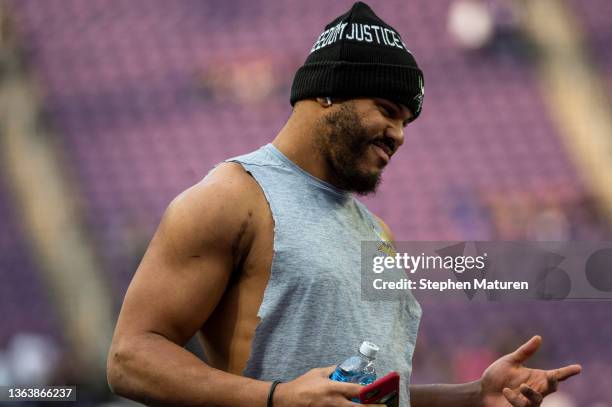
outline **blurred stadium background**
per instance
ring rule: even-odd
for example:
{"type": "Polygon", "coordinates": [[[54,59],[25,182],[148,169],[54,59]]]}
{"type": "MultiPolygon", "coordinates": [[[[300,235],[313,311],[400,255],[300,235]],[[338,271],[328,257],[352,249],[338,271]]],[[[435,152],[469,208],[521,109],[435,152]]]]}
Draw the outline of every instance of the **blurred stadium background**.
{"type": "MultiPolygon", "coordinates": [[[[253,150],[273,138],[290,113],[289,94],[292,77],[325,24],[349,8],[351,1],[209,0],[0,0],[0,278],[0,384],[78,384],[79,406],[126,405],[108,393],[104,376],[104,363],[113,325],[126,288],[167,204],[179,192],[204,177],[211,167],[225,158],[253,150]]],[[[399,31],[426,74],[424,115],[407,129],[407,142],[386,172],[380,192],[363,200],[392,227],[398,240],[611,240],[612,188],[612,2],[608,0],[370,0],[375,11],[399,31]]],[[[568,363],[582,362],[585,372],[564,385],[560,395],[544,404],[553,407],[612,407],[612,302],[602,301],[437,304],[425,301],[413,377],[415,383],[473,381],[494,358],[536,333],[544,336],[544,346],[532,363],[547,368],[568,363]]]]}

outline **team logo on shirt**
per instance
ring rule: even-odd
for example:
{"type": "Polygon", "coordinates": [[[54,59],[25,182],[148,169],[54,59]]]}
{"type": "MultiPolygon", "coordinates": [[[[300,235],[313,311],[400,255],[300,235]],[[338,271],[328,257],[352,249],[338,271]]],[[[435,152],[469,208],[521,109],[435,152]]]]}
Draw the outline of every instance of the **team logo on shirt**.
{"type": "Polygon", "coordinates": [[[393,245],[389,236],[383,231],[374,230],[381,241],[377,249],[378,251],[383,253],[389,256],[394,257],[397,253],[393,245]]]}

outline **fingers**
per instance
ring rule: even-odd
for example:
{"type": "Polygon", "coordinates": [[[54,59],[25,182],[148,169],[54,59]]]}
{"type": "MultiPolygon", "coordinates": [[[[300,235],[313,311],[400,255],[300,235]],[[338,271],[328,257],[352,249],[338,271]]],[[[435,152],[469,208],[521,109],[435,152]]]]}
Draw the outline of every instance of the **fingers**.
{"type": "Polygon", "coordinates": [[[502,391],[503,394],[510,404],[514,407],[524,407],[528,406],[529,401],[523,396],[519,393],[512,390],[508,388],[504,388],[502,391]]]}
{"type": "Polygon", "coordinates": [[[351,406],[370,407],[387,407],[387,405],[385,404],[363,404],[351,402],[351,406]]]}
{"type": "Polygon", "coordinates": [[[568,378],[581,373],[582,369],[581,365],[575,364],[577,365],[571,365],[556,369],[552,370],[548,372],[549,377],[556,380],[560,382],[565,380],[568,378]]]}
{"type": "Polygon", "coordinates": [[[534,390],[529,386],[528,385],[523,383],[519,388],[522,395],[526,398],[533,404],[530,405],[539,406],[543,399],[543,395],[540,393],[534,390]]]}
{"type": "Polygon", "coordinates": [[[505,397],[508,401],[513,407],[535,407],[539,406],[543,398],[541,394],[532,389],[524,384],[520,386],[519,391],[515,391],[508,388],[504,388],[502,392],[505,397]]]}
{"type": "Polygon", "coordinates": [[[558,383],[580,373],[582,369],[580,365],[571,365],[556,369],[546,372],[547,388],[544,394],[546,395],[552,393],[556,391],[558,387],[558,383]]]}
{"type": "Polygon", "coordinates": [[[358,397],[361,390],[364,386],[354,383],[332,382],[333,390],[339,394],[349,399],[356,398],[358,397]]]}
{"type": "Polygon", "coordinates": [[[332,366],[320,367],[316,369],[319,374],[319,376],[329,378],[336,368],[338,366],[334,365],[330,365],[332,366]]]}
{"type": "MultiPolygon", "coordinates": [[[[334,381],[329,380],[328,385],[332,387],[335,392],[347,398],[348,399],[357,398],[363,386],[359,384],[334,381]]],[[[328,378],[333,373],[337,366],[335,364],[330,366],[314,369],[320,377],[328,378]]]]}
{"type": "Polygon", "coordinates": [[[538,335],[536,335],[529,340],[512,353],[509,355],[513,362],[518,363],[522,363],[535,353],[539,348],[543,339],[538,335]]]}
{"type": "MultiPolygon", "coordinates": [[[[338,393],[348,398],[353,398],[358,397],[359,393],[363,386],[355,383],[350,383],[334,381],[330,381],[329,385],[333,386],[334,390],[338,393]]],[[[329,378],[336,368],[336,365],[320,368],[315,369],[320,377],[329,378]]]]}

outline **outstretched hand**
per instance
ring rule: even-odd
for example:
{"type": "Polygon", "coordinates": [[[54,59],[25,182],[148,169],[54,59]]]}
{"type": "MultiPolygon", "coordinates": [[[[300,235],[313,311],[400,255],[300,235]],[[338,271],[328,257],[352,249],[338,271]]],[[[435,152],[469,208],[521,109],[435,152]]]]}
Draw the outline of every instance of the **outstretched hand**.
{"type": "Polygon", "coordinates": [[[523,366],[524,362],[538,350],[542,341],[541,336],[535,336],[515,351],[502,357],[489,366],[484,372],[481,380],[482,402],[482,407],[533,407],[540,406],[543,398],[557,389],[558,383],[563,381],[570,377],[580,373],[582,369],[580,365],[572,365],[550,370],[531,369],[523,366]]]}

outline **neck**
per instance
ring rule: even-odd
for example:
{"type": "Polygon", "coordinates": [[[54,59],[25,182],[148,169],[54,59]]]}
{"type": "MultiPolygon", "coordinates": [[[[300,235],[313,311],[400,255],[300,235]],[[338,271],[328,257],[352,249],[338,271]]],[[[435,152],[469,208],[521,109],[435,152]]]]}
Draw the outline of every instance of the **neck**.
{"type": "Polygon", "coordinates": [[[331,184],[335,185],[333,178],[330,173],[329,167],[324,157],[315,142],[316,136],[316,127],[312,124],[316,122],[320,115],[316,110],[321,108],[315,101],[302,101],[294,110],[287,122],[272,142],[275,147],[298,166],[315,177],[331,184]]]}

